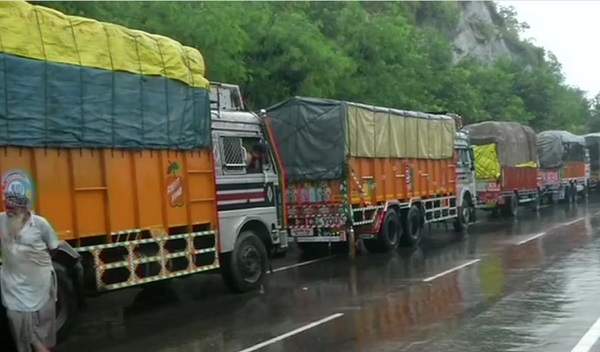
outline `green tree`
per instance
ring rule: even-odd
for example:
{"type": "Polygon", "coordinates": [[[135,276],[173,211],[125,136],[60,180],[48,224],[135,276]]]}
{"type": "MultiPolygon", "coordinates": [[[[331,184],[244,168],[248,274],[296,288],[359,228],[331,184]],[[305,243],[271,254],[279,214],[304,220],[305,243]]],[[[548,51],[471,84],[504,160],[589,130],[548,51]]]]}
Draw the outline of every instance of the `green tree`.
{"type": "Polygon", "coordinates": [[[486,66],[471,59],[453,64],[452,39],[463,8],[469,5],[458,2],[243,2],[114,2],[110,1],[88,2],[55,1],[37,3],[72,14],[89,17],[171,37],[186,45],[198,48],[204,54],[208,79],[240,84],[247,103],[253,109],[263,108],[295,95],[342,99],[383,106],[424,111],[445,110],[462,114],[467,122],[492,120],[513,121],[530,124],[535,130],[566,129],[579,133],[600,129],[600,96],[590,102],[582,91],[566,84],[560,63],[552,54],[519,37],[528,24],[517,21],[515,9],[485,2],[491,12],[494,28],[484,28],[480,30],[499,34],[511,51],[510,57],[503,57],[486,66]]]}

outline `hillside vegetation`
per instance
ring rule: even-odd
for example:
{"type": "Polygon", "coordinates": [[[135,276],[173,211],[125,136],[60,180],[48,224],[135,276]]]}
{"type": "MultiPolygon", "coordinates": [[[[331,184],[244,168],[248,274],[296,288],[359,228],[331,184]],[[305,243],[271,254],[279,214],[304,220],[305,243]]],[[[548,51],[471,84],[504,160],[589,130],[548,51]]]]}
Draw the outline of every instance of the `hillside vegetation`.
{"type": "Polygon", "coordinates": [[[427,111],[452,111],[463,115],[469,123],[487,120],[509,120],[527,123],[539,131],[547,129],[567,129],[579,134],[600,127],[599,104],[588,101],[583,91],[565,84],[560,64],[553,55],[518,38],[523,25],[516,20],[514,11],[489,3],[494,11],[496,28],[480,28],[485,36],[500,35],[515,55],[500,57],[488,66],[469,58],[453,65],[452,38],[462,8],[459,2],[152,2],[60,2],[36,2],[72,14],[89,17],[171,37],[187,45],[198,48],[205,57],[209,80],[241,84],[247,104],[254,109],[263,108],[294,95],[342,99],[389,107],[427,111]]]}

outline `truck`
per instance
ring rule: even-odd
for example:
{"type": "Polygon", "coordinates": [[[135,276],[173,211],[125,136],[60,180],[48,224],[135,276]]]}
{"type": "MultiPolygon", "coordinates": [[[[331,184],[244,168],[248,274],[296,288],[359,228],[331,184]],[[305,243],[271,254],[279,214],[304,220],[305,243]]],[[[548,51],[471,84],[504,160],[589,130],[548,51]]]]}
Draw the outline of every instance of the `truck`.
{"type": "MultiPolygon", "coordinates": [[[[257,114],[248,110],[244,104],[239,86],[227,83],[211,82],[211,124],[216,183],[220,236],[220,251],[227,255],[243,249],[235,242],[250,232],[260,237],[265,247],[268,259],[285,255],[288,246],[286,231],[282,229],[282,195],[276,163],[265,135],[262,120],[257,114]]],[[[264,269],[253,283],[248,283],[251,287],[243,291],[252,290],[258,287],[264,275],[264,269]]],[[[263,267],[267,258],[263,257],[260,262],[254,263],[259,267],[263,267]]]]}
{"type": "Polygon", "coordinates": [[[538,183],[536,144],[536,136],[534,131],[529,127],[516,122],[487,121],[464,126],[463,130],[468,131],[474,151],[478,209],[495,212],[501,211],[505,215],[517,217],[519,206],[527,204],[536,210],[540,208],[540,189],[538,183]]]}
{"type": "MultiPolygon", "coordinates": [[[[451,116],[379,107],[344,101],[304,97],[294,97],[263,110],[266,133],[275,158],[279,160],[283,198],[283,221],[291,241],[296,242],[303,251],[317,251],[333,245],[344,246],[354,255],[358,239],[372,252],[390,252],[400,245],[416,246],[422,241],[424,224],[442,221],[454,221],[458,230],[464,231],[468,225],[475,199],[468,187],[457,188],[457,157],[468,157],[468,152],[455,153],[456,122],[451,116]]],[[[470,163],[461,159],[461,165],[470,163]]],[[[468,166],[460,169],[471,171],[468,166]]]]}
{"type": "Polygon", "coordinates": [[[542,193],[549,202],[559,201],[563,201],[573,202],[577,201],[578,195],[587,196],[588,190],[588,177],[586,167],[588,156],[586,145],[585,137],[575,135],[567,131],[553,130],[549,130],[537,134],[536,138],[537,150],[539,162],[539,177],[541,184],[542,193]]]}
{"type": "Polygon", "coordinates": [[[589,189],[596,191],[600,190],[600,133],[591,133],[584,135],[584,137],[589,158],[588,170],[589,180],[589,189]]]}
{"type": "Polygon", "coordinates": [[[87,296],[142,285],[158,285],[168,280],[210,271],[220,271],[226,284],[235,291],[244,292],[260,287],[265,278],[269,257],[280,244],[277,209],[278,179],[269,168],[270,160],[260,142],[260,130],[256,114],[244,111],[238,95],[230,94],[224,85],[211,85],[204,75],[204,61],[200,52],[168,38],[76,16],[67,16],[57,11],[20,1],[0,3],[0,34],[2,38],[0,80],[0,121],[4,132],[0,138],[0,170],[2,191],[18,192],[29,197],[31,210],[49,220],[61,241],[58,254],[52,259],[58,282],[57,323],[59,341],[65,340],[76,323],[79,310],[84,307],[87,296]],[[248,175],[246,160],[257,169],[256,174],[248,175]],[[243,137],[233,141],[229,136],[243,137]]]}

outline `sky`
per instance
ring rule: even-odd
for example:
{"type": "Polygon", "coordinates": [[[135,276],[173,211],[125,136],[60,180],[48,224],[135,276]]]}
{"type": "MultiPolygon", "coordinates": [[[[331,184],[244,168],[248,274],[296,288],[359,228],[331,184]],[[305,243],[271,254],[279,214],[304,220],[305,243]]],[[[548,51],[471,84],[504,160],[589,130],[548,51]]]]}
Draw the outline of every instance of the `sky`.
{"type": "Polygon", "coordinates": [[[590,98],[600,92],[600,48],[598,39],[600,35],[600,1],[542,1],[520,0],[522,1],[497,1],[504,6],[513,6],[517,13],[518,20],[529,24],[530,28],[523,33],[523,38],[532,38],[536,44],[554,53],[561,64],[568,84],[578,87],[587,92],[590,98]]]}

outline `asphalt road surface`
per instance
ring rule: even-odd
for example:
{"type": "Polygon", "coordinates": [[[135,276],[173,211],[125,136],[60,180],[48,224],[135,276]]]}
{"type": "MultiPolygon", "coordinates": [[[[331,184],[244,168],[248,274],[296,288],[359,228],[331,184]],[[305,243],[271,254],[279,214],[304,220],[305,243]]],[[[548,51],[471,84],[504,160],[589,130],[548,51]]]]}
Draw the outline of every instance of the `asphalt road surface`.
{"type": "Polygon", "coordinates": [[[90,299],[70,340],[57,348],[57,352],[135,351],[162,352],[224,351],[228,352],[371,351],[424,351],[457,352],[512,351],[577,352],[600,351],[600,207],[600,200],[591,199],[576,206],[558,205],[542,209],[539,214],[524,210],[518,222],[479,215],[481,220],[470,228],[468,238],[458,240],[451,229],[435,228],[419,249],[402,249],[392,254],[376,255],[365,252],[353,261],[344,256],[304,259],[296,252],[274,263],[274,270],[262,291],[241,295],[229,293],[218,274],[210,274],[174,281],[166,288],[125,290],[90,299]]]}

